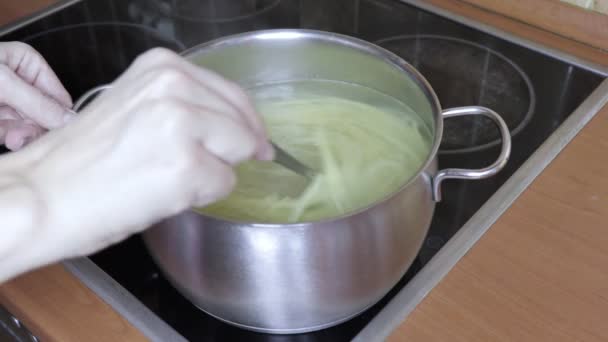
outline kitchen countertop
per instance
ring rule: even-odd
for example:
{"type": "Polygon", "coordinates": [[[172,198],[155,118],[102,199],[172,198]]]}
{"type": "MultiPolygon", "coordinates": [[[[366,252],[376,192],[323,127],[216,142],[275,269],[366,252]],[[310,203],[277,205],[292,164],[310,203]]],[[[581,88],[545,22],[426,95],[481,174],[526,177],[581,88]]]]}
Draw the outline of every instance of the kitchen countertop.
{"type": "Polygon", "coordinates": [[[391,336],[392,341],[608,341],[608,271],[608,164],[608,107],[605,107],[562,152],[520,197],[443,280],[416,308],[391,336]]]}
{"type": "MultiPolygon", "coordinates": [[[[608,217],[608,126],[608,106],[605,106],[584,128],[512,205],[389,337],[388,341],[608,341],[608,326],[604,323],[608,314],[608,217]]],[[[517,23],[482,9],[456,1],[431,0],[434,4],[459,14],[492,24],[502,29],[521,34],[527,30],[517,23]]],[[[563,45],[562,50],[573,49],[576,54],[604,65],[608,64],[608,55],[602,51],[581,46],[573,47],[563,45]]],[[[553,39],[545,32],[538,32],[523,36],[557,47],[561,39],[553,39]]]]}
{"type": "Polygon", "coordinates": [[[7,24],[45,8],[48,6],[57,2],[57,0],[22,0],[20,1],[12,0],[4,1],[0,4],[0,27],[7,24]]]}
{"type": "MultiPolygon", "coordinates": [[[[608,316],[608,225],[604,222],[608,217],[608,130],[608,106],[603,108],[515,202],[392,334],[389,341],[473,341],[608,340],[608,326],[603,318],[608,316]]],[[[0,302],[16,315],[37,335],[46,340],[74,341],[85,340],[145,340],[138,331],[60,265],[54,265],[30,273],[0,286],[0,302]]],[[[429,2],[451,11],[598,63],[608,64],[608,53],[502,16],[458,0],[429,0],[429,2]]],[[[51,0],[4,0],[0,6],[0,26],[55,1],[51,0]]]]}

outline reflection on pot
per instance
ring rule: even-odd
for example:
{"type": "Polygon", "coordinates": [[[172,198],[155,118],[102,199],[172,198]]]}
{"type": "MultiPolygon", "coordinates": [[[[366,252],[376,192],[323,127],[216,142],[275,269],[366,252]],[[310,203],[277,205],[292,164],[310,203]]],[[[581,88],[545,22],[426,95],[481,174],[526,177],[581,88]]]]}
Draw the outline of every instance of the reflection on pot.
{"type": "MultiPolygon", "coordinates": [[[[483,46],[463,40],[443,36],[425,35],[405,35],[382,39],[376,43],[395,53],[418,69],[436,91],[443,108],[476,105],[488,107],[500,113],[509,127],[512,137],[524,129],[534,113],[535,101],[535,92],[527,75],[513,62],[497,52],[483,46]]],[[[444,135],[440,153],[459,153],[478,151],[500,144],[499,133],[490,120],[477,117],[469,117],[457,120],[446,120],[444,128],[444,135]]]]}

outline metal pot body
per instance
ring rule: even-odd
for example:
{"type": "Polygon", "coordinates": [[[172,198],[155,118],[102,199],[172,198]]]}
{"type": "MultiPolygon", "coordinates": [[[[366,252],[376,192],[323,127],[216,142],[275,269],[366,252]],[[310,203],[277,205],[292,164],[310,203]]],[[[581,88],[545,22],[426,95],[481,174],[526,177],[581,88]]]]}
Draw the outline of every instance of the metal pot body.
{"type": "MultiPolygon", "coordinates": [[[[417,175],[389,196],[366,208],[346,216],[326,221],[279,225],[228,221],[188,211],[162,221],[144,232],[143,237],[151,254],[166,276],[178,290],[202,310],[222,320],[252,330],[277,333],[295,333],[317,330],[340,323],[358,314],[381,299],[402,277],[417,255],[429,228],[436,201],[440,199],[439,184],[446,178],[483,178],[491,175],[504,166],[510,146],[503,146],[503,152],[495,164],[483,170],[465,171],[473,174],[463,175],[464,170],[437,170],[436,154],[440,143],[444,117],[472,114],[486,115],[501,125],[500,116],[486,109],[477,107],[463,108],[442,112],[435,94],[421,75],[411,66],[392,53],[364,41],[331,33],[306,30],[271,30],[252,32],[223,38],[192,48],[182,54],[192,62],[213,70],[245,87],[272,82],[312,78],[350,82],[370,87],[400,100],[413,108],[434,133],[433,147],[417,175]]],[[[509,143],[508,130],[502,121],[503,137],[503,145],[509,143]]]]}
{"type": "Polygon", "coordinates": [[[194,212],[187,212],[166,220],[143,233],[145,241],[156,262],[177,289],[193,303],[206,312],[218,318],[251,330],[278,333],[292,333],[316,330],[337,324],[359,313],[379,300],[404,274],[415,258],[427,232],[434,208],[428,177],[420,176],[409,187],[389,200],[358,214],[334,221],[283,227],[235,223],[202,216],[194,212]]]}

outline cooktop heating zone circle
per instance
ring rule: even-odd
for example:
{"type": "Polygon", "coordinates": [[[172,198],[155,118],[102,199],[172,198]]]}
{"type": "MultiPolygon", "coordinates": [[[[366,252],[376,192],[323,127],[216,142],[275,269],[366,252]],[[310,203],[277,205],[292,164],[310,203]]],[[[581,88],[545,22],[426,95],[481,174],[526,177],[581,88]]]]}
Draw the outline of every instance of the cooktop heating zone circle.
{"type": "MultiPolygon", "coordinates": [[[[530,79],[516,63],[491,48],[465,40],[445,36],[431,35],[401,35],[378,40],[377,44],[395,53],[419,70],[435,90],[443,108],[477,105],[487,107],[497,112],[505,120],[513,137],[523,130],[533,117],[536,100],[536,96],[530,79]]],[[[440,153],[466,153],[478,151],[497,146],[500,142],[499,131],[491,121],[481,117],[469,116],[450,119],[444,122],[443,138],[440,153]]]]}

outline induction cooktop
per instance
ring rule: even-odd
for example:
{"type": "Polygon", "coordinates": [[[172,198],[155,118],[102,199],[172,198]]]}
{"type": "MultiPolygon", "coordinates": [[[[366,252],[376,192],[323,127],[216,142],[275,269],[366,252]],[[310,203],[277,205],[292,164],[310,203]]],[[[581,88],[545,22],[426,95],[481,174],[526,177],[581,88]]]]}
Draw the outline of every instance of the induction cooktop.
{"type": "MultiPolygon", "coordinates": [[[[498,196],[508,191],[503,185],[514,176],[525,175],[528,160],[547,151],[543,147],[570,116],[593,105],[589,100],[605,78],[605,70],[551,50],[442,11],[421,1],[366,0],[82,0],[65,2],[33,19],[3,31],[0,40],[19,40],[34,46],[48,61],[75,99],[91,88],[111,81],[124,71],[137,55],[153,47],[160,46],[179,51],[221,36],[253,30],[275,28],[306,28],[338,32],[371,41],[396,53],[421,71],[436,91],[443,107],[482,105],[493,109],[505,119],[512,134],[512,154],[507,166],[497,176],[479,181],[450,181],[443,184],[444,199],[437,206],[432,225],[417,259],[400,282],[378,303],[358,316],[338,326],[310,333],[293,335],[274,335],[250,332],[222,322],[202,312],[183,297],[168,283],[146,251],[138,235],[84,259],[65,263],[73,272],[151,338],[156,340],[223,341],[347,341],[355,338],[368,340],[383,336],[392,320],[402,319],[403,309],[416,303],[427,289],[421,281],[447,272],[446,265],[457,261],[447,255],[456,249],[450,241],[464,239],[465,230],[481,229],[490,223],[477,218],[482,211],[499,214],[510,200],[498,196]]],[[[497,129],[481,117],[447,121],[439,156],[439,167],[477,168],[491,164],[499,153],[500,141],[497,129]]]]}

